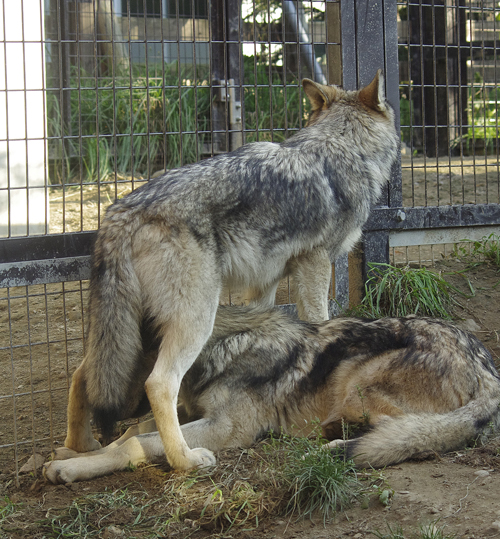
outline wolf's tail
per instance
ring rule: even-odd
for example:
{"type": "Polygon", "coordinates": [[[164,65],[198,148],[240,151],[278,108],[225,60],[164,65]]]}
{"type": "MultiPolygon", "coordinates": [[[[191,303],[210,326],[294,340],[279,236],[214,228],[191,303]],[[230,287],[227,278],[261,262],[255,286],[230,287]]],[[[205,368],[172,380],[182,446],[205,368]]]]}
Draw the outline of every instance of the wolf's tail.
{"type": "Polygon", "coordinates": [[[387,418],[374,426],[369,432],[358,438],[348,441],[345,446],[347,457],[353,459],[357,466],[364,467],[369,465],[377,468],[397,463],[428,452],[446,452],[463,447],[470,441],[481,437],[498,430],[500,423],[499,405],[500,399],[500,393],[497,391],[495,396],[483,396],[452,412],[440,414],[407,414],[400,416],[387,418]]]}
{"type": "Polygon", "coordinates": [[[119,419],[128,399],[129,389],[133,386],[139,358],[142,352],[141,325],[143,313],[139,281],[133,266],[131,254],[131,240],[133,224],[130,219],[126,224],[109,223],[104,222],[95,245],[90,283],[89,312],[89,322],[84,363],[87,394],[96,424],[101,430],[104,439],[108,441],[112,434],[114,423],[119,419]]]}

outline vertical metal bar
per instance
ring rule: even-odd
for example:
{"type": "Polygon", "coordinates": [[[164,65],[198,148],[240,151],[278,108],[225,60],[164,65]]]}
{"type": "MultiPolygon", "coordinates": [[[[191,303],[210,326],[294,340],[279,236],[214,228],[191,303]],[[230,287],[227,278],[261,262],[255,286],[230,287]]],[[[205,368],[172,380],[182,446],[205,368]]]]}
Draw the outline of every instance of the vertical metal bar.
{"type": "Polygon", "coordinates": [[[180,163],[181,167],[184,163],[183,140],[183,128],[182,105],[182,82],[181,59],[181,55],[180,42],[181,38],[180,27],[180,17],[179,4],[180,3],[176,2],[176,12],[177,34],[178,38],[177,43],[177,79],[178,93],[179,101],[178,99],[179,115],[179,153],[180,163]]]}
{"type": "MultiPolygon", "coordinates": [[[[4,56],[3,60],[4,66],[3,79],[3,87],[6,89],[5,94],[5,112],[7,120],[5,123],[6,141],[6,164],[7,186],[7,217],[8,221],[7,226],[7,236],[11,238],[12,232],[11,221],[12,223],[11,192],[12,187],[11,183],[10,162],[10,154],[9,150],[10,138],[10,134],[8,117],[9,105],[9,97],[7,75],[7,40],[6,27],[5,4],[5,0],[2,4],[3,14],[2,18],[3,28],[3,34],[4,38],[3,49],[4,56]]],[[[16,481],[17,479],[17,472],[16,474],[16,481]]]]}
{"type": "Polygon", "coordinates": [[[162,94],[162,117],[164,129],[162,134],[163,140],[163,170],[167,170],[168,155],[167,142],[167,129],[166,96],[165,81],[166,83],[165,58],[165,23],[167,16],[167,0],[162,0],[160,8],[160,30],[161,52],[161,61],[162,65],[161,72],[162,82],[161,80],[162,94]]]}
{"type": "Polygon", "coordinates": [[[198,74],[197,65],[196,40],[196,30],[195,7],[195,1],[191,0],[192,26],[192,42],[193,64],[193,80],[192,84],[194,101],[195,116],[194,129],[194,133],[193,135],[195,144],[196,158],[197,162],[200,158],[199,151],[199,130],[197,118],[199,113],[198,108],[198,83],[197,72],[198,74]]]}
{"type": "MultiPolygon", "coordinates": [[[[447,0],[444,0],[444,37],[445,41],[444,45],[445,51],[445,79],[446,93],[448,100],[452,107],[450,112],[450,106],[446,112],[447,122],[448,137],[449,142],[447,151],[448,163],[448,185],[449,193],[448,204],[452,204],[452,177],[453,173],[451,153],[452,133],[455,134],[456,130],[455,125],[455,120],[457,108],[456,95],[451,100],[452,91],[450,87],[449,75],[450,71],[449,52],[449,16],[451,9],[453,14],[453,7],[449,7],[447,0]]],[[[438,186],[439,184],[439,177],[438,179],[438,186]]]]}
{"type": "Polygon", "coordinates": [[[457,0],[458,4],[458,14],[459,16],[457,25],[459,34],[458,41],[458,87],[459,105],[461,108],[459,120],[460,154],[461,176],[461,189],[462,205],[465,201],[464,163],[464,153],[463,142],[468,121],[467,116],[468,89],[467,80],[467,69],[465,63],[465,69],[463,70],[462,56],[467,45],[463,47],[463,43],[466,43],[466,33],[467,29],[466,22],[466,7],[464,3],[462,8],[461,2],[466,0],[457,0]]]}
{"type": "Polygon", "coordinates": [[[130,159],[131,189],[135,190],[135,167],[134,144],[134,121],[133,123],[134,116],[132,110],[134,96],[133,93],[133,70],[131,28],[131,17],[130,2],[126,2],[127,8],[128,34],[129,67],[128,79],[129,85],[130,117],[129,127],[130,135],[129,139],[130,143],[130,159]]]}
{"type": "MultiPolygon", "coordinates": [[[[469,82],[471,90],[471,102],[470,106],[471,114],[471,120],[468,126],[468,131],[472,130],[472,137],[469,137],[469,141],[471,148],[473,167],[473,177],[474,187],[476,184],[476,151],[475,128],[475,116],[474,112],[475,106],[475,88],[473,64],[474,55],[473,38],[473,28],[472,24],[473,20],[472,14],[473,12],[472,1],[469,4],[469,15],[470,27],[469,25],[470,35],[469,56],[471,60],[471,66],[470,70],[471,78],[469,82]]],[[[465,185],[464,187],[464,201],[465,199],[465,185]]]]}
{"type": "MultiPolygon", "coordinates": [[[[44,288],[45,316],[46,325],[45,330],[47,345],[47,360],[48,382],[48,392],[49,432],[51,449],[53,449],[53,439],[54,441],[53,424],[52,387],[51,357],[50,344],[49,319],[49,313],[47,297],[48,295],[47,289],[47,285],[45,283],[44,288]]],[[[65,334],[65,340],[67,343],[67,337],[65,334]]]]}
{"type": "Polygon", "coordinates": [[[230,113],[228,114],[229,120],[230,138],[230,151],[234,150],[243,144],[243,132],[244,106],[241,88],[242,75],[241,38],[241,0],[232,0],[226,3],[227,31],[227,81],[232,81],[230,92],[230,103],[228,103],[231,110],[235,111],[236,103],[241,104],[237,115],[230,113]]]}
{"type": "Polygon", "coordinates": [[[57,142],[61,152],[61,184],[62,206],[62,232],[66,232],[66,225],[65,221],[66,213],[66,194],[65,190],[66,178],[65,153],[65,113],[63,84],[63,42],[62,44],[63,35],[62,22],[64,18],[64,9],[61,4],[65,0],[57,0],[56,6],[57,12],[57,34],[58,56],[58,79],[60,122],[60,126],[61,140],[57,142]]]}
{"type": "Polygon", "coordinates": [[[436,160],[436,181],[437,203],[438,207],[440,204],[439,194],[440,196],[439,183],[439,130],[438,126],[439,122],[438,115],[437,86],[437,65],[436,42],[436,13],[435,0],[432,0],[431,6],[432,50],[432,85],[434,128],[434,152],[436,160]]]}
{"type": "MultiPolygon", "coordinates": [[[[270,119],[270,131],[271,141],[275,142],[274,141],[274,125],[273,102],[273,95],[272,72],[272,67],[270,59],[271,57],[271,27],[272,26],[268,25],[267,36],[267,46],[269,62],[268,65],[268,75],[269,85],[268,89],[269,95],[269,103],[270,111],[269,109],[270,119]]],[[[267,0],[267,14],[268,20],[271,20],[270,1],[271,0],[267,0]]],[[[300,63],[299,65],[298,73],[300,78],[300,63]]]]}
{"type": "MultiPolygon", "coordinates": [[[[100,65],[100,61],[99,57],[100,49],[99,45],[100,39],[97,9],[101,9],[100,3],[97,8],[95,1],[99,2],[102,0],[94,0],[94,55],[95,61],[94,80],[95,102],[95,128],[96,150],[96,172],[97,176],[95,180],[96,181],[97,199],[97,219],[99,226],[101,221],[100,215],[101,207],[101,188],[100,165],[100,136],[99,113],[100,106],[99,99],[99,87],[100,65]]],[[[93,178],[89,178],[90,182],[92,182],[93,178]]]]}
{"type": "MultiPolygon", "coordinates": [[[[45,225],[45,234],[49,233],[50,214],[49,189],[49,169],[47,139],[48,135],[47,130],[47,122],[44,120],[43,127],[43,140],[44,156],[43,160],[44,164],[44,183],[45,225]]],[[[46,57],[45,51],[44,14],[42,2],[39,3],[40,11],[39,15],[40,19],[40,36],[41,40],[40,45],[40,54],[41,52],[40,64],[42,67],[42,88],[45,89],[42,102],[43,112],[43,118],[47,118],[47,85],[46,78],[47,74],[45,61],[46,57]]]]}
{"type": "Polygon", "coordinates": [[[408,97],[410,112],[409,128],[410,138],[410,166],[411,174],[412,196],[412,206],[415,206],[415,185],[414,162],[414,152],[415,142],[414,138],[415,122],[414,123],[415,118],[413,101],[414,101],[413,95],[412,64],[413,63],[411,51],[412,35],[410,28],[410,18],[411,0],[407,0],[407,18],[406,22],[407,26],[407,50],[408,72],[408,97]]]}
{"type": "Polygon", "coordinates": [[[342,85],[345,90],[355,90],[357,87],[357,77],[358,69],[357,62],[358,60],[356,30],[357,26],[356,19],[356,2],[346,1],[341,2],[341,39],[342,61],[342,85]]]}
{"type": "Polygon", "coordinates": [[[15,477],[16,486],[19,488],[20,484],[19,477],[19,460],[18,447],[17,424],[16,386],[15,381],[15,365],[13,351],[12,315],[11,300],[11,289],[7,287],[8,322],[9,326],[9,337],[10,355],[11,371],[12,393],[13,424],[13,439],[14,455],[15,477]]]}
{"type": "MultiPolygon", "coordinates": [[[[394,110],[396,130],[400,133],[399,79],[399,65],[398,44],[397,21],[397,0],[384,0],[382,13],[383,23],[384,49],[384,58],[385,90],[387,98],[394,110]]],[[[387,203],[389,207],[399,207],[403,205],[402,191],[401,156],[399,154],[397,162],[393,166],[391,173],[387,195],[387,203]]]]}
{"type": "Polygon", "coordinates": [[[83,196],[83,129],[82,106],[82,66],[81,61],[82,51],[80,42],[81,38],[80,29],[80,3],[76,3],[75,20],[76,18],[75,26],[76,36],[75,34],[76,44],[76,49],[77,53],[76,58],[76,84],[78,100],[78,131],[77,135],[78,139],[79,157],[79,182],[78,180],[79,188],[80,214],[80,230],[84,230],[84,219],[83,196]]]}
{"type": "MultiPolygon", "coordinates": [[[[496,166],[496,182],[497,186],[496,201],[498,204],[500,201],[500,161],[499,157],[500,152],[499,143],[499,119],[498,108],[499,104],[498,99],[498,90],[496,87],[494,91],[495,109],[495,132],[496,136],[494,140],[496,161],[495,168],[496,166]]],[[[497,79],[498,70],[497,55],[497,33],[498,29],[497,24],[497,14],[498,8],[493,8],[493,27],[494,45],[493,49],[494,61],[494,67],[495,79],[497,79]]]]}
{"type": "Polygon", "coordinates": [[[427,82],[426,77],[424,61],[424,56],[425,52],[424,45],[424,36],[423,29],[424,23],[422,2],[419,5],[419,35],[420,57],[421,89],[421,118],[422,140],[423,157],[424,179],[424,202],[426,207],[428,198],[427,195],[428,186],[427,173],[427,141],[425,125],[426,125],[426,105],[425,101],[426,83],[427,82]]]}
{"type": "MultiPolygon", "coordinates": [[[[147,154],[146,159],[147,173],[147,177],[149,180],[151,173],[151,158],[150,154],[151,150],[151,138],[150,111],[150,95],[149,72],[149,60],[148,45],[149,41],[148,30],[148,16],[146,0],[143,0],[144,26],[144,41],[145,59],[146,107],[146,134],[141,134],[140,136],[146,136],[146,148],[147,154]]],[[[181,95],[180,96],[179,102],[180,110],[180,121],[182,118],[181,95]]],[[[180,60],[179,56],[178,67],[179,65],[179,84],[181,84],[180,60]]],[[[182,133],[180,139],[182,145],[182,133]]]]}
{"type": "Polygon", "coordinates": [[[35,453],[35,444],[36,436],[34,411],[35,411],[34,393],[33,386],[33,370],[32,329],[30,308],[30,304],[29,287],[25,285],[26,302],[27,324],[27,329],[29,357],[29,382],[30,386],[29,390],[31,406],[31,427],[33,447],[33,453],[35,453]]]}
{"type": "Polygon", "coordinates": [[[327,74],[328,84],[342,85],[342,62],[340,42],[341,40],[341,25],[340,4],[338,0],[327,0],[325,7],[326,29],[327,67],[327,74]]]}
{"type": "Polygon", "coordinates": [[[21,36],[22,46],[23,68],[22,66],[23,74],[23,84],[24,120],[24,136],[25,158],[25,170],[26,192],[26,234],[30,236],[30,199],[29,176],[28,134],[27,100],[27,90],[26,67],[26,42],[24,30],[24,0],[21,0],[21,36]]]}
{"type": "MultiPolygon", "coordinates": [[[[488,175],[487,156],[488,152],[487,143],[487,121],[489,102],[489,92],[486,85],[486,61],[485,24],[486,16],[484,2],[481,5],[481,15],[482,37],[481,43],[482,55],[482,63],[483,61],[482,70],[483,71],[482,82],[483,118],[484,153],[485,180],[486,202],[487,204],[489,201],[489,188],[488,175]]],[[[478,199],[477,192],[477,185],[475,185],[475,198],[476,204],[478,199]]]]}
{"type": "MultiPolygon", "coordinates": [[[[399,108],[399,74],[397,70],[388,65],[397,55],[397,24],[396,20],[397,6],[396,0],[386,0],[378,5],[368,0],[355,0],[354,5],[354,13],[350,12],[355,18],[355,44],[357,72],[355,80],[349,80],[349,84],[354,82],[357,88],[369,83],[373,78],[376,68],[381,67],[386,75],[386,92],[396,113],[399,108]]],[[[364,239],[364,255],[363,272],[366,280],[369,270],[368,263],[373,262],[389,262],[389,235],[385,232],[367,232],[364,239]]],[[[343,57],[346,44],[345,39],[349,44],[348,25],[342,25],[342,41],[343,57]]],[[[389,194],[386,188],[383,199],[385,204],[390,204],[389,194]]],[[[349,75],[353,79],[353,73],[348,73],[344,69],[344,87],[346,83],[345,76],[349,75]]],[[[401,185],[401,180],[396,178],[393,183],[401,185]]],[[[400,200],[401,194],[395,199],[400,200]]],[[[397,173],[396,167],[393,173],[397,173]]]]}
{"type": "Polygon", "coordinates": [[[211,96],[211,136],[212,154],[227,150],[224,134],[226,123],[226,112],[225,103],[220,100],[221,93],[227,89],[222,87],[225,79],[225,56],[224,52],[225,24],[225,0],[212,0],[209,4],[210,30],[210,74],[211,96]]]}
{"type": "MultiPolygon", "coordinates": [[[[112,74],[111,86],[113,110],[112,115],[112,120],[113,124],[112,129],[112,138],[111,142],[113,149],[113,166],[114,188],[114,198],[116,199],[118,195],[118,187],[117,182],[118,178],[117,163],[117,155],[118,151],[117,146],[117,128],[116,107],[117,103],[116,94],[116,82],[117,74],[115,48],[115,17],[116,15],[114,11],[116,5],[114,0],[109,0],[110,2],[111,17],[112,21],[111,28],[112,74]]],[[[123,44],[119,42],[119,47],[122,48],[123,44]]],[[[122,65],[120,65],[120,73],[121,71],[122,65]]]]}

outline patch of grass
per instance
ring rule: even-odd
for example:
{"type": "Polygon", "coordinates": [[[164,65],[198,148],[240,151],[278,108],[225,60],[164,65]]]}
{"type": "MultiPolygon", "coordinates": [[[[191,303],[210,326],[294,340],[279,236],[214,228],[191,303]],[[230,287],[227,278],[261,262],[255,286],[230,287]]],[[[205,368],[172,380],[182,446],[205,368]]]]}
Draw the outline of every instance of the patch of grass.
{"type": "Polygon", "coordinates": [[[312,438],[295,437],[284,435],[278,438],[272,437],[268,445],[276,464],[278,478],[282,481],[287,492],[286,496],[288,500],[285,505],[286,513],[297,518],[312,517],[313,513],[318,512],[322,514],[325,522],[334,516],[338,510],[343,510],[350,506],[355,498],[362,494],[363,487],[358,478],[353,462],[322,448],[325,442],[318,431],[312,438]]]}
{"type": "Polygon", "coordinates": [[[405,535],[402,527],[398,524],[387,524],[388,531],[385,533],[378,531],[369,532],[380,539],[405,539],[409,538],[416,539],[453,539],[457,536],[453,535],[445,534],[444,528],[438,526],[437,522],[434,522],[427,525],[421,525],[418,531],[412,531],[409,535],[405,535]]]}
{"type": "MultiPolygon", "coordinates": [[[[120,71],[112,78],[94,78],[83,70],[72,69],[69,96],[69,111],[63,112],[61,92],[52,91],[47,93],[47,118],[51,153],[57,156],[57,166],[51,171],[51,184],[108,181],[114,175],[147,177],[158,170],[175,168],[201,159],[200,143],[211,139],[210,111],[211,95],[208,71],[197,66],[195,74],[190,66],[181,67],[175,62],[166,66],[160,74],[137,63],[130,72],[120,71]]],[[[258,140],[282,141],[301,127],[305,101],[298,80],[283,82],[283,75],[250,57],[244,57],[245,77],[243,82],[244,120],[247,142],[258,140]]]]}
{"type": "Polygon", "coordinates": [[[9,532],[11,531],[11,527],[16,527],[13,521],[14,517],[19,514],[22,504],[17,504],[13,502],[8,496],[4,496],[0,501],[0,539],[9,537],[9,532]]]}
{"type": "Polygon", "coordinates": [[[452,319],[449,311],[452,301],[450,291],[457,290],[440,275],[425,268],[396,267],[389,264],[370,264],[370,276],[365,286],[365,296],[360,306],[356,308],[350,314],[358,316],[378,318],[386,316],[406,316],[412,314],[423,316],[439,317],[445,319],[452,319]]]}
{"type": "Polygon", "coordinates": [[[76,537],[100,537],[104,530],[109,529],[111,534],[122,534],[127,537],[142,537],[157,538],[164,537],[169,525],[172,521],[178,521],[178,514],[167,514],[162,510],[160,519],[156,509],[164,505],[165,501],[161,496],[151,497],[145,490],[134,490],[127,487],[119,490],[87,495],[73,500],[68,507],[61,509],[51,509],[47,512],[46,517],[36,523],[38,529],[44,532],[46,537],[63,538],[76,537]]]}
{"type": "MultiPolygon", "coordinates": [[[[461,255],[465,257],[470,256],[480,262],[488,261],[500,268],[500,237],[492,232],[490,235],[482,237],[481,240],[471,241],[471,246],[470,255],[468,255],[465,247],[462,247],[458,250],[461,255]]],[[[463,241],[469,241],[468,239],[463,241]]]]}
{"type": "Polygon", "coordinates": [[[301,92],[301,85],[299,80],[289,80],[284,83],[281,74],[260,63],[253,57],[244,57],[245,72],[244,103],[246,138],[246,142],[263,141],[282,142],[301,127],[303,110],[307,105],[301,92]]]}
{"type": "Polygon", "coordinates": [[[144,66],[135,65],[131,73],[120,73],[112,79],[95,79],[84,72],[74,69],[71,76],[70,113],[69,121],[62,115],[59,93],[47,93],[48,131],[51,142],[65,167],[66,179],[61,169],[57,170],[50,183],[67,182],[79,177],[78,183],[83,182],[106,181],[112,174],[145,176],[163,168],[169,169],[199,160],[198,133],[208,129],[208,120],[210,112],[210,89],[206,77],[198,78],[195,85],[190,69],[179,69],[177,62],[166,66],[160,78],[152,70],[148,73],[144,66]]]}

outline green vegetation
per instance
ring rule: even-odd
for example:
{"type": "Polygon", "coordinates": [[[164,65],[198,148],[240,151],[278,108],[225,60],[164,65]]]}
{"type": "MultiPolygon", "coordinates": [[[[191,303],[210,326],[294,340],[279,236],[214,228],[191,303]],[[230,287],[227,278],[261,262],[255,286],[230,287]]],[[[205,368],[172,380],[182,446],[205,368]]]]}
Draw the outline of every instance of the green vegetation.
{"type": "Polygon", "coordinates": [[[353,462],[345,459],[340,453],[336,454],[331,451],[321,449],[325,442],[320,433],[318,428],[312,438],[285,436],[270,439],[267,453],[274,460],[278,478],[282,481],[287,493],[288,500],[285,506],[286,513],[300,518],[311,517],[316,512],[322,514],[325,521],[335,516],[336,512],[343,510],[351,505],[352,501],[362,493],[363,487],[357,476],[353,462]]]}
{"type": "MultiPolygon", "coordinates": [[[[107,181],[112,175],[125,176],[130,175],[147,177],[158,170],[175,168],[201,159],[200,144],[210,140],[210,90],[207,70],[198,68],[195,75],[192,67],[180,69],[176,63],[167,66],[160,76],[153,68],[147,74],[144,66],[135,66],[131,73],[123,73],[112,78],[96,79],[83,72],[73,71],[71,79],[69,97],[71,112],[69,125],[64,125],[58,92],[49,92],[47,98],[48,133],[52,155],[58,156],[59,164],[51,171],[51,184],[107,181]]],[[[284,85],[280,74],[267,65],[254,61],[254,57],[244,57],[245,79],[243,83],[246,138],[247,142],[258,140],[282,141],[300,127],[303,114],[301,92],[298,81],[289,81],[284,85]]]]}
{"type": "Polygon", "coordinates": [[[245,75],[244,102],[245,118],[246,142],[269,140],[279,142],[287,138],[300,127],[303,114],[304,101],[301,96],[300,84],[298,80],[287,81],[284,85],[280,74],[263,64],[258,63],[254,57],[245,57],[245,75]]]}
{"type": "Polygon", "coordinates": [[[12,502],[8,496],[4,496],[0,501],[0,539],[3,539],[9,537],[8,533],[10,529],[12,523],[12,519],[18,514],[21,506],[12,502]]]}
{"type": "Polygon", "coordinates": [[[48,511],[45,517],[36,524],[37,528],[43,530],[45,537],[63,538],[76,537],[100,537],[103,531],[107,529],[110,536],[121,534],[128,537],[142,537],[157,538],[164,537],[170,523],[179,519],[174,515],[168,515],[162,514],[162,519],[158,518],[156,512],[163,502],[160,496],[150,497],[146,491],[136,490],[127,487],[119,490],[87,495],[73,500],[69,506],[62,509],[52,509],[48,511]],[[147,534],[135,533],[147,530],[147,534]]]}
{"type": "MultiPolygon", "coordinates": [[[[500,237],[493,233],[478,240],[470,242],[471,249],[469,255],[465,247],[459,247],[457,254],[465,257],[469,256],[474,259],[475,265],[480,264],[485,262],[489,262],[500,268],[500,237]]],[[[468,239],[463,241],[469,241],[468,239]]]]}
{"type": "Polygon", "coordinates": [[[454,539],[456,535],[449,535],[444,533],[444,527],[438,527],[437,522],[424,526],[420,526],[419,530],[411,532],[409,536],[405,534],[402,527],[398,525],[393,525],[387,524],[388,531],[385,533],[378,531],[370,532],[379,539],[454,539]]]}
{"type": "Polygon", "coordinates": [[[389,264],[370,264],[370,276],[365,286],[365,296],[360,306],[356,308],[354,314],[360,316],[379,318],[385,316],[406,316],[411,314],[451,319],[449,309],[452,301],[450,291],[455,290],[441,275],[424,268],[396,267],[389,264]]]}
{"type": "MultiPolygon", "coordinates": [[[[194,87],[187,78],[190,72],[179,72],[175,64],[167,67],[163,78],[146,75],[144,68],[135,67],[132,73],[97,81],[83,73],[73,72],[70,95],[71,121],[69,126],[63,126],[59,96],[53,93],[48,94],[48,133],[61,154],[63,135],[64,139],[64,151],[62,155],[66,173],[66,183],[80,177],[82,182],[104,181],[113,173],[121,174],[146,175],[162,168],[174,168],[198,159],[197,138],[198,131],[207,129],[210,98],[210,90],[205,80],[194,87]]],[[[50,179],[52,183],[61,183],[62,170],[50,179]]]]}

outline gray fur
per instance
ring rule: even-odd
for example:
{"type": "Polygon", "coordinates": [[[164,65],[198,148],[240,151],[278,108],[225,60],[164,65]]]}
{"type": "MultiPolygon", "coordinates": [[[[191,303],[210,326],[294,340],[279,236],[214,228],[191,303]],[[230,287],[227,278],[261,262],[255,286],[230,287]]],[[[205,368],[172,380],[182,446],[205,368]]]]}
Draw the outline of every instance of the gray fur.
{"type": "MultiPolygon", "coordinates": [[[[335,440],[328,447],[342,447],[358,466],[386,466],[429,452],[444,452],[463,447],[469,441],[495,432],[499,428],[500,379],[488,351],[474,336],[442,321],[413,318],[366,320],[342,318],[315,324],[295,320],[279,310],[264,311],[245,307],[221,307],[217,314],[213,333],[194,364],[183,379],[180,392],[181,402],[182,433],[190,448],[203,447],[213,451],[227,448],[248,447],[269,431],[308,435],[315,419],[321,422],[326,436],[335,440]],[[361,425],[361,435],[351,440],[337,439],[345,423],[361,425]]],[[[155,430],[154,420],[133,429],[110,446],[79,458],[63,461],[56,460],[46,466],[46,475],[53,483],[86,479],[124,468],[130,463],[151,462],[163,457],[165,453],[159,433],[141,434],[155,430]]],[[[77,455],[62,447],[56,458],[63,459],[77,455]]],[[[138,381],[135,390],[140,394],[144,389],[138,381]]]]}
{"type": "MultiPolygon", "coordinates": [[[[290,274],[297,289],[299,317],[317,322],[328,318],[327,297],[333,260],[354,246],[397,157],[398,139],[394,124],[394,113],[383,97],[383,80],[379,71],[370,86],[354,93],[304,80],[304,88],[314,105],[308,127],[281,144],[263,142],[246,145],[234,152],[167,172],[116,202],[108,210],[98,234],[94,252],[90,291],[87,350],[83,366],[86,376],[86,391],[97,422],[108,431],[126,404],[129,389],[136,379],[137,359],[142,353],[141,325],[148,319],[162,343],[156,364],[145,384],[169,459],[178,468],[185,469],[211,459],[210,455],[190,451],[182,439],[174,408],[180,382],[210,336],[222,287],[247,290],[246,301],[271,307],[279,279],[290,274]],[[165,373],[171,374],[165,385],[165,373]]],[[[66,441],[75,450],[76,446],[70,433],[66,441]]]]}

